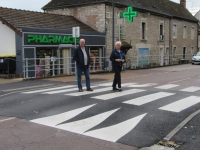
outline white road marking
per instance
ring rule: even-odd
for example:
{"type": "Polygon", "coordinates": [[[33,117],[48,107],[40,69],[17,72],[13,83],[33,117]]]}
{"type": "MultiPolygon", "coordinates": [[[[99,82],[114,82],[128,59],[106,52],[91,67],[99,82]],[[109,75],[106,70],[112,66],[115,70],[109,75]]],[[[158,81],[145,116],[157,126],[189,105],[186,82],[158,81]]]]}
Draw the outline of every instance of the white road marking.
{"type": "Polygon", "coordinates": [[[48,126],[54,127],[58,124],[68,120],[74,117],[87,110],[97,104],[92,104],[94,105],[91,105],[80,108],[73,110],[63,113],[56,115],[46,117],[32,120],[30,121],[32,122],[48,126]]]}
{"type": "MultiPolygon", "coordinates": [[[[108,86],[112,87],[113,82],[108,82],[110,83],[106,83],[98,84],[98,86],[108,86]]],[[[125,84],[121,84],[121,86],[125,86],[123,87],[128,86],[133,84],[137,84],[135,83],[123,83],[125,84]]]]}
{"type": "Polygon", "coordinates": [[[43,89],[34,91],[22,92],[25,94],[39,93],[47,91],[57,90],[62,89],[74,87],[76,85],[68,85],[70,86],[65,86],[53,88],[45,89],[41,90],[43,89]]]}
{"type": "MultiPolygon", "coordinates": [[[[78,88],[71,88],[69,89],[59,90],[55,91],[51,91],[43,93],[41,94],[54,94],[67,92],[74,91],[76,91],[74,90],[78,91],[78,88]]],[[[97,87],[95,86],[91,86],[91,88],[97,87]]],[[[90,90],[90,92],[91,92],[91,91],[90,90]]],[[[80,93],[80,92],[79,91],[79,93],[80,93]]]]}
{"type": "Polygon", "coordinates": [[[68,89],[60,90],[55,91],[51,91],[43,93],[41,94],[54,94],[68,92],[78,90],[78,88],[72,88],[68,89]]]}
{"type": "Polygon", "coordinates": [[[154,88],[163,89],[170,89],[178,86],[180,85],[172,84],[167,84],[165,85],[164,85],[156,87],[154,88]]]}
{"type": "Polygon", "coordinates": [[[132,90],[128,90],[120,92],[116,92],[108,94],[97,96],[91,98],[103,100],[107,100],[119,97],[127,95],[141,92],[145,91],[146,90],[138,89],[130,89],[132,90]]]}
{"type": "Polygon", "coordinates": [[[20,88],[13,89],[3,90],[1,90],[5,92],[12,91],[20,90],[33,88],[41,87],[50,86],[54,84],[47,84],[45,85],[33,86],[20,88]]]}
{"type": "Polygon", "coordinates": [[[111,82],[106,83],[98,84],[98,86],[112,86],[113,83],[111,82]]]}
{"type": "Polygon", "coordinates": [[[0,122],[3,122],[15,119],[15,117],[11,117],[13,118],[9,118],[2,120],[0,120],[0,122]]]}
{"type": "Polygon", "coordinates": [[[183,111],[183,110],[188,108],[200,102],[200,97],[192,96],[185,98],[170,104],[160,108],[158,109],[169,111],[175,112],[179,112],[183,111]]]}
{"type": "Polygon", "coordinates": [[[135,105],[139,106],[153,101],[166,97],[176,94],[174,93],[160,92],[158,93],[156,93],[140,97],[130,100],[123,102],[124,103],[128,104],[135,105]]]}
{"type": "Polygon", "coordinates": [[[187,78],[185,79],[179,80],[171,82],[168,83],[175,83],[187,80],[190,80],[192,78],[187,78]]]}
{"type": "Polygon", "coordinates": [[[121,108],[117,108],[119,109],[116,109],[102,113],[88,118],[84,119],[69,123],[58,125],[57,128],[73,132],[82,134],[83,133],[94,127],[99,124],[105,120],[114,113],[121,108]]]}
{"type": "Polygon", "coordinates": [[[102,92],[112,90],[112,87],[108,87],[106,88],[96,89],[93,91],[92,92],[90,91],[79,92],[68,94],[64,94],[66,95],[75,96],[79,96],[91,94],[102,92]]]}
{"type": "Polygon", "coordinates": [[[118,124],[103,128],[91,131],[84,133],[84,135],[90,136],[96,138],[108,141],[115,142],[124,136],[137,126],[138,123],[143,119],[146,114],[145,114],[138,116],[134,118],[127,120],[118,124]]]}
{"type": "Polygon", "coordinates": [[[191,86],[193,87],[189,87],[181,90],[179,91],[190,92],[195,92],[199,90],[200,90],[200,87],[199,87],[191,86]]]}
{"type": "Polygon", "coordinates": [[[138,85],[139,84],[133,85],[127,86],[130,87],[147,87],[152,86],[157,84],[155,83],[146,83],[148,84],[144,84],[138,85]]]}

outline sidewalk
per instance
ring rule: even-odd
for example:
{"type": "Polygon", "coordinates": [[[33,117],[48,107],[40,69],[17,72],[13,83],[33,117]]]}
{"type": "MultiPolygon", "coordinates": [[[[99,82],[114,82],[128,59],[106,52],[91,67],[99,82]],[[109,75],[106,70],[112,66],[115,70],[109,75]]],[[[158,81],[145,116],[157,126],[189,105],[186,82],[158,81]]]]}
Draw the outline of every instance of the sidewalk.
{"type": "Polygon", "coordinates": [[[0,86],[2,84],[6,84],[10,83],[19,82],[23,80],[22,78],[10,79],[6,79],[0,78],[0,86]]]}

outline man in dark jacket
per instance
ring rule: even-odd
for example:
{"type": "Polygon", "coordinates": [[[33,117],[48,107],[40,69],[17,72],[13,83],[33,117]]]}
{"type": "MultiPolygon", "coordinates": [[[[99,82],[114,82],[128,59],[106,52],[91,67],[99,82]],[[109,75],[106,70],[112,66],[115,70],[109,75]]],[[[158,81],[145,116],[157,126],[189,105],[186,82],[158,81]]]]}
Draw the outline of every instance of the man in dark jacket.
{"type": "Polygon", "coordinates": [[[86,83],[87,91],[93,91],[93,89],[91,89],[90,84],[89,65],[90,67],[90,56],[89,51],[87,47],[85,47],[85,41],[84,39],[80,39],[79,46],[79,47],[75,49],[74,53],[73,60],[76,61],[77,73],[77,77],[79,92],[83,92],[82,86],[81,75],[82,77],[82,72],[84,72],[86,80],[86,83]]]}

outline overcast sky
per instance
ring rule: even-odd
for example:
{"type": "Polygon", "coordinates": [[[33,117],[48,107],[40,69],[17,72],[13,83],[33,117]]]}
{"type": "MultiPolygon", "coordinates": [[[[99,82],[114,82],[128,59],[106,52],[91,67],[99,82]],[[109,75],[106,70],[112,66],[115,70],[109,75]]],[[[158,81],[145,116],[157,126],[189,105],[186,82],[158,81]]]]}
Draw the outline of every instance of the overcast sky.
{"type": "MultiPolygon", "coordinates": [[[[42,11],[41,8],[51,0],[0,0],[0,6],[4,7],[13,8],[21,9],[26,10],[38,11],[42,11]]],[[[187,3],[187,7],[188,9],[193,15],[200,10],[200,0],[186,0],[187,3]]],[[[178,3],[181,1],[179,0],[170,0],[178,3]]]]}

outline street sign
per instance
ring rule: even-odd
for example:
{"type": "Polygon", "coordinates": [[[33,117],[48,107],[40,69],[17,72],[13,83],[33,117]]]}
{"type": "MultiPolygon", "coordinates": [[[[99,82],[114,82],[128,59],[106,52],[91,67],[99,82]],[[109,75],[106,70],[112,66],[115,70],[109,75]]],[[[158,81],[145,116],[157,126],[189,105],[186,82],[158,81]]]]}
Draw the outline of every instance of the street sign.
{"type": "Polygon", "coordinates": [[[120,13],[120,17],[122,18],[126,18],[128,20],[126,21],[130,23],[131,22],[133,22],[133,17],[137,17],[138,16],[138,12],[137,11],[133,11],[133,10],[132,6],[128,6],[127,11],[123,12],[120,13]]]}
{"type": "Polygon", "coordinates": [[[73,27],[72,31],[73,33],[73,37],[80,37],[80,27],[73,27]]]}

